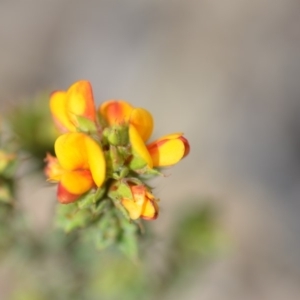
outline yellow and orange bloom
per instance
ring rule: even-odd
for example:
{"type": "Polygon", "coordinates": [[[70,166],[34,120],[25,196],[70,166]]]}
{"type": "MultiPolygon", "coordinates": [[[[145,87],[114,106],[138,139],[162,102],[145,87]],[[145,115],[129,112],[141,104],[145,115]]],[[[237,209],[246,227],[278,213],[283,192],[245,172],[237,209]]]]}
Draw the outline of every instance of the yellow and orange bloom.
{"type": "Polygon", "coordinates": [[[147,146],[148,151],[152,159],[153,167],[168,167],[173,165],[177,163],[182,159],[189,154],[190,148],[189,144],[186,138],[184,138],[182,133],[177,133],[168,135],[162,137],[148,145],[147,146]]]}
{"type": "Polygon", "coordinates": [[[133,158],[131,161],[130,165],[133,170],[141,169],[146,166],[151,169],[154,167],[166,167],[171,166],[177,163],[189,153],[190,146],[186,138],[184,138],[182,133],[169,134],[147,145],[144,144],[150,137],[152,133],[154,125],[152,116],[148,111],[141,108],[135,108],[130,104],[123,100],[110,100],[103,103],[99,109],[101,114],[109,125],[122,124],[129,124],[129,138],[133,153],[133,158]]]}
{"type": "Polygon", "coordinates": [[[96,116],[96,112],[93,95],[91,84],[88,81],[82,80],[77,82],[76,82],[66,91],[57,91],[52,93],[50,99],[50,109],[55,123],[60,132],[64,133],[67,132],[76,132],[78,127],[78,117],[83,117],[95,123],[96,116]]]}
{"type": "Polygon", "coordinates": [[[58,200],[62,203],[70,203],[76,201],[79,197],[93,188],[102,186],[106,175],[106,164],[104,154],[99,144],[86,134],[74,132],[61,135],[55,142],[55,149],[57,160],[49,155],[46,159],[48,163],[45,171],[50,181],[59,181],[57,194],[58,200]]]}
{"type": "Polygon", "coordinates": [[[50,181],[58,182],[57,197],[60,202],[65,204],[75,202],[82,196],[80,204],[90,205],[91,201],[84,201],[92,195],[94,203],[106,197],[111,199],[117,209],[121,210],[127,218],[134,220],[141,218],[147,220],[157,219],[159,211],[157,200],[143,181],[147,177],[161,174],[159,168],[172,166],[188,155],[190,148],[188,141],[181,133],[175,133],[164,136],[150,143],[148,141],[153,131],[154,124],[152,115],[145,109],[135,107],[123,100],[110,100],[103,103],[96,112],[91,86],[89,82],[83,80],[75,83],[66,91],[57,91],[51,95],[50,104],[51,113],[56,124],[63,134],[56,139],[55,146],[56,158],[47,153],[45,173],[50,181]],[[87,192],[100,187],[94,194],[87,192]],[[141,177],[135,176],[136,173],[146,175],[141,177]]]}
{"type": "Polygon", "coordinates": [[[102,104],[99,109],[100,113],[105,120],[109,126],[116,125],[133,125],[137,130],[143,141],[146,142],[152,134],[154,124],[152,116],[148,111],[142,108],[136,108],[127,102],[123,100],[110,100],[103,103],[102,104]]]}
{"type": "Polygon", "coordinates": [[[144,185],[130,185],[130,189],[132,194],[132,198],[122,198],[121,201],[122,204],[128,212],[131,219],[135,220],[141,218],[147,220],[153,220],[157,218],[159,212],[159,208],[157,204],[157,200],[152,193],[150,193],[144,185]]]}

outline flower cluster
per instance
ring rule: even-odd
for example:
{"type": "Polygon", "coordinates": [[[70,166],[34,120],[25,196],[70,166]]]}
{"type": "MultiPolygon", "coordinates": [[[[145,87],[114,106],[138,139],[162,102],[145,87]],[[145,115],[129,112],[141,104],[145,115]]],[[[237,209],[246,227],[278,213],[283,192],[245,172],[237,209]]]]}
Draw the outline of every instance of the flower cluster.
{"type": "Polygon", "coordinates": [[[171,166],[177,163],[189,153],[189,143],[182,133],[174,133],[160,138],[152,142],[148,142],[152,134],[154,123],[151,114],[145,109],[135,107],[123,100],[110,100],[102,103],[97,110],[95,106],[91,84],[87,81],[82,80],[75,83],[66,91],[55,91],[50,98],[50,109],[55,123],[61,134],[55,141],[55,157],[47,153],[45,173],[49,181],[58,183],[57,196],[59,202],[65,204],[81,202],[88,198],[94,204],[99,204],[104,199],[110,199],[116,208],[120,210],[130,219],[135,220],[140,218],[148,220],[156,219],[159,211],[157,201],[150,188],[145,182],[145,178],[160,175],[161,168],[171,166]]]}

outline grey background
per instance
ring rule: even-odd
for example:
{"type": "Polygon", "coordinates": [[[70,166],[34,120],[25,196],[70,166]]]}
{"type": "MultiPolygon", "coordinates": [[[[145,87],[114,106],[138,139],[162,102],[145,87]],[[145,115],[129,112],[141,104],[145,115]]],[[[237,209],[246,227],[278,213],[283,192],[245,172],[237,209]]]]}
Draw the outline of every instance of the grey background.
{"type": "MultiPolygon", "coordinates": [[[[122,98],[151,111],[155,118],[155,136],[183,130],[191,145],[191,155],[170,171],[171,176],[158,181],[157,193],[161,199],[162,212],[160,217],[153,225],[162,237],[172,228],[173,216],[181,206],[194,205],[199,196],[210,197],[221,212],[220,224],[234,245],[230,254],[213,262],[204,273],[200,272],[188,285],[187,289],[173,292],[169,298],[226,300],[241,299],[300,299],[300,224],[299,220],[300,172],[300,80],[300,2],[295,0],[224,1],[210,0],[195,1],[89,0],[85,1],[57,0],[48,1],[34,0],[1,0],[0,5],[0,100],[3,114],[19,101],[44,89],[65,89],[78,78],[91,80],[97,103],[110,98],[122,98]]],[[[36,204],[32,216],[33,222],[47,223],[47,201],[38,201],[45,191],[42,187],[29,199],[36,204]]],[[[32,196],[32,189],[23,184],[23,190],[32,196]]]]}

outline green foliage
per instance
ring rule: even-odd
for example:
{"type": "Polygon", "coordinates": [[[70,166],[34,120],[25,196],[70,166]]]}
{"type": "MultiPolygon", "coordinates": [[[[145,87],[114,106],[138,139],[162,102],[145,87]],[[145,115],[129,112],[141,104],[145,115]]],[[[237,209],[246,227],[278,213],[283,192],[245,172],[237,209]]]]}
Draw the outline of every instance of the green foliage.
{"type": "MultiPolygon", "coordinates": [[[[81,235],[84,240],[88,240],[93,242],[98,250],[104,249],[113,245],[117,245],[120,250],[132,260],[136,260],[138,256],[138,234],[139,228],[138,224],[130,220],[126,211],[123,206],[119,204],[119,200],[112,197],[110,199],[104,198],[105,194],[105,189],[99,189],[94,193],[88,193],[81,197],[77,202],[65,205],[57,204],[56,222],[56,226],[67,233],[85,228],[81,235]]],[[[127,185],[122,184],[118,187],[122,190],[127,191],[131,197],[131,192],[127,185]]]]}
{"type": "Polygon", "coordinates": [[[91,213],[89,208],[85,208],[81,209],[78,207],[77,203],[72,203],[74,204],[63,205],[59,205],[57,206],[56,223],[57,227],[63,229],[66,233],[70,232],[75,229],[82,228],[86,227],[93,219],[93,214],[91,213]]]}
{"type": "Polygon", "coordinates": [[[78,116],[76,116],[76,119],[78,123],[78,128],[80,132],[89,133],[87,134],[95,133],[97,130],[95,123],[88,119],[84,117],[78,116]]]}
{"type": "Polygon", "coordinates": [[[29,153],[41,167],[43,164],[43,160],[47,152],[54,153],[53,148],[54,142],[57,136],[57,132],[53,124],[48,105],[48,101],[49,95],[45,94],[40,94],[34,99],[16,107],[9,115],[8,120],[10,126],[14,134],[16,135],[19,148],[29,153]]]}
{"type": "Polygon", "coordinates": [[[182,218],[176,225],[173,238],[173,248],[177,250],[177,255],[186,263],[194,264],[196,258],[204,258],[211,255],[220,248],[218,247],[222,242],[222,235],[215,221],[215,210],[210,205],[206,205],[197,209],[194,208],[192,212],[182,216],[182,218]]]}

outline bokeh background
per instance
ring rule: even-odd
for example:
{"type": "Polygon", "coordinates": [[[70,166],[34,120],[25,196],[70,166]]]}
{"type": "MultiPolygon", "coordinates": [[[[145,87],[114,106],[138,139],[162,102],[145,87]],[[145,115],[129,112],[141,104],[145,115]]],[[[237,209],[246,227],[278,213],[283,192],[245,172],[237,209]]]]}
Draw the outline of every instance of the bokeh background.
{"type": "MultiPolygon", "coordinates": [[[[109,98],[121,98],[151,111],[155,119],[155,136],[183,130],[191,145],[191,153],[185,160],[169,171],[170,176],[156,182],[156,193],[161,199],[161,218],[149,224],[154,233],[150,264],[161,270],[167,258],[168,240],[182,212],[209,205],[216,211],[215,221],[225,237],[221,253],[198,267],[184,284],[174,285],[160,299],[202,299],[206,300],[261,299],[299,299],[300,295],[300,108],[300,17],[300,2],[295,0],[224,1],[210,0],[166,1],[64,0],[41,1],[37,0],[0,0],[0,90],[1,116],[6,114],[22,102],[30,107],[30,100],[41,92],[68,88],[75,80],[86,79],[92,83],[97,104],[109,98]]],[[[55,191],[45,185],[43,176],[39,174],[20,179],[19,186],[22,204],[34,231],[42,236],[51,226],[55,191]]],[[[0,299],[9,299],[13,289],[14,272],[4,259],[0,271],[0,299]]]]}

